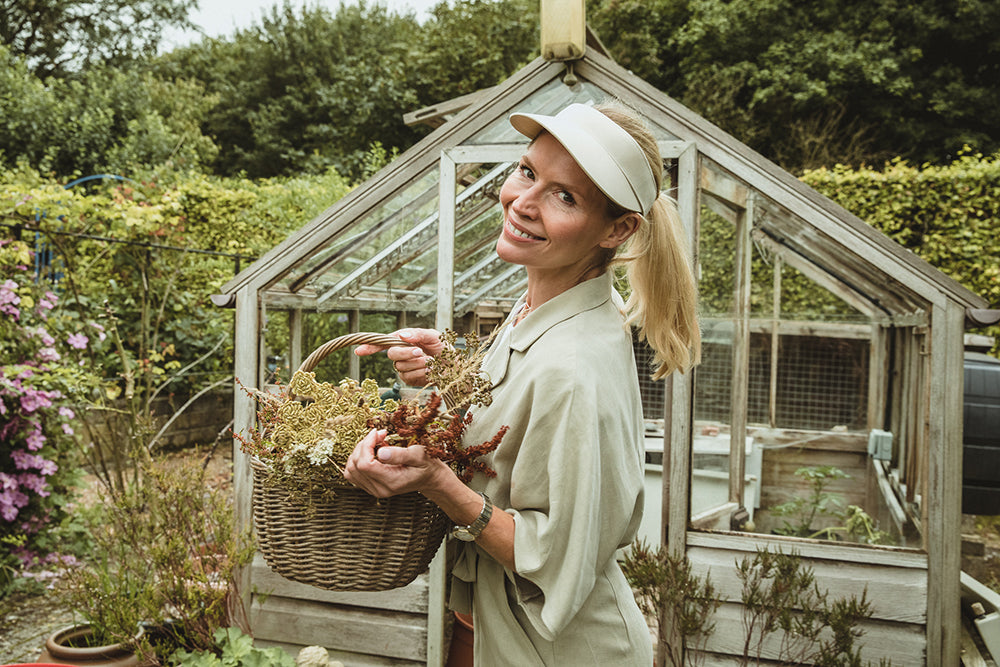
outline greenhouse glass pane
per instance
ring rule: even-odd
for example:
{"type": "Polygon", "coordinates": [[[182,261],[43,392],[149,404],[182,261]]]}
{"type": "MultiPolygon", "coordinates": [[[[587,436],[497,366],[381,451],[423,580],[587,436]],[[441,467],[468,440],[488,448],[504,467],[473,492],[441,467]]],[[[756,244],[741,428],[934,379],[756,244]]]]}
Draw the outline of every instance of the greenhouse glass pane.
{"type": "Polygon", "coordinates": [[[428,171],[394,197],[348,227],[327,246],[313,253],[308,260],[285,278],[280,284],[289,289],[309,287],[321,295],[334,290],[326,299],[336,299],[341,293],[358,292],[373,275],[386,270],[385,260],[379,255],[386,254],[398,257],[406,246],[436,236],[439,170],[435,168],[428,171]]]}

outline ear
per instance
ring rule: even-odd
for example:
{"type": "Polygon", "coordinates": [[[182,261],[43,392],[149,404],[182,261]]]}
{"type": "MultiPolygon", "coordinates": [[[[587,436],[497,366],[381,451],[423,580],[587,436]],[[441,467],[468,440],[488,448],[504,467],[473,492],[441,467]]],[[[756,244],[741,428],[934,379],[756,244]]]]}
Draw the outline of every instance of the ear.
{"type": "Polygon", "coordinates": [[[601,247],[611,249],[617,248],[630,238],[635,232],[643,221],[642,217],[637,212],[629,212],[612,221],[607,234],[600,244],[601,247]]]}

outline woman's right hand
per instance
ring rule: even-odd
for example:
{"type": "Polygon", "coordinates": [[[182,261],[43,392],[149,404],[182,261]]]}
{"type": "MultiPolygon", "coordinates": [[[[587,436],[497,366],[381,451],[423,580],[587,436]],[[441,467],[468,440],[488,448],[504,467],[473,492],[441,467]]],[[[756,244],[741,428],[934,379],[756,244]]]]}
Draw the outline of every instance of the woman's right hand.
{"type": "Polygon", "coordinates": [[[431,329],[406,328],[393,333],[396,337],[413,345],[409,346],[388,347],[368,344],[358,345],[354,353],[360,356],[366,356],[386,349],[387,358],[393,361],[393,366],[403,382],[410,386],[420,387],[427,385],[427,363],[429,359],[440,353],[444,346],[438,331],[431,329]]]}

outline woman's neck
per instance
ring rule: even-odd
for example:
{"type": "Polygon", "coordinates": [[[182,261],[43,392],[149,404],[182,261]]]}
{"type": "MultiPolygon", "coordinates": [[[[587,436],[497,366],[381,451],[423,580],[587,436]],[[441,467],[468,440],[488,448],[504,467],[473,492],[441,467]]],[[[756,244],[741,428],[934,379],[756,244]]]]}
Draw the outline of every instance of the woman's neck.
{"type": "Polygon", "coordinates": [[[567,279],[565,277],[555,278],[550,277],[539,271],[528,269],[528,282],[526,304],[528,310],[535,310],[547,301],[572,288],[588,280],[598,277],[604,273],[604,268],[597,266],[591,266],[573,278],[567,279]]]}

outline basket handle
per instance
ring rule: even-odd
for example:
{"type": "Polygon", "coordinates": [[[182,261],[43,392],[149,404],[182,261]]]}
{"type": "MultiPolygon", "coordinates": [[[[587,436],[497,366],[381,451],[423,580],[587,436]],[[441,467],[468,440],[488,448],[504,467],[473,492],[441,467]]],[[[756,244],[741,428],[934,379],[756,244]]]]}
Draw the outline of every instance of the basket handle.
{"type": "Polygon", "coordinates": [[[370,344],[389,347],[406,346],[412,345],[394,336],[368,332],[358,332],[341,336],[326,342],[311,353],[301,364],[298,370],[305,372],[311,371],[327,356],[332,352],[353,345],[370,344]]]}

